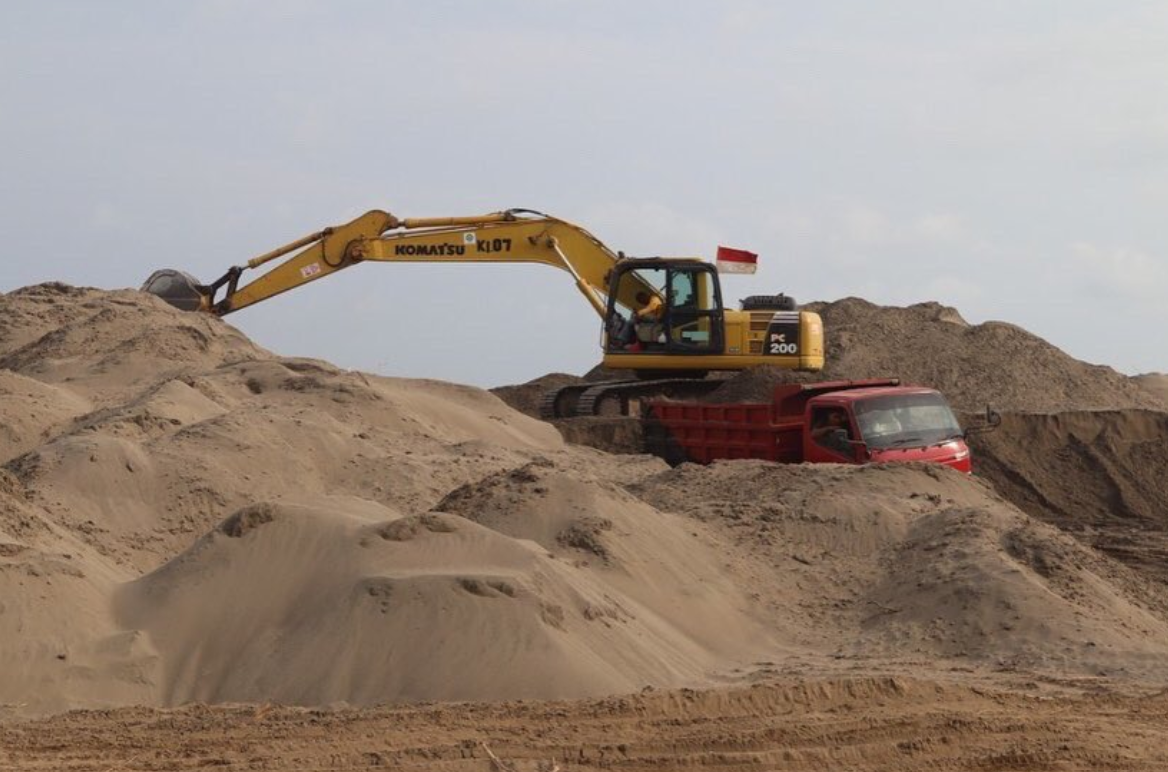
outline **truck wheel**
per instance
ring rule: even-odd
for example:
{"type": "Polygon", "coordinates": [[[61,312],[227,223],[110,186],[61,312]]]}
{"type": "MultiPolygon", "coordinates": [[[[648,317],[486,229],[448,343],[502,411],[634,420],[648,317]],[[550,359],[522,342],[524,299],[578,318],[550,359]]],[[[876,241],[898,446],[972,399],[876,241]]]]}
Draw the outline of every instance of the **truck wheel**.
{"type": "Polygon", "coordinates": [[[749,296],[741,301],[742,310],[768,310],[791,311],[797,310],[797,304],[794,298],[781,293],[777,295],[763,295],[749,296]]]}

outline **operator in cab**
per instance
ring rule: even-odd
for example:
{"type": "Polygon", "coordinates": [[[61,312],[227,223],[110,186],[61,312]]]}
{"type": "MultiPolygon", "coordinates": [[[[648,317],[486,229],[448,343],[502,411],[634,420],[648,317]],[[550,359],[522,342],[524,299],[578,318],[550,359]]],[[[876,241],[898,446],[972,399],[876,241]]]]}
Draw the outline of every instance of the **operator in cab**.
{"type": "Polygon", "coordinates": [[[813,440],[819,445],[840,453],[848,453],[850,448],[851,432],[849,421],[846,411],[841,408],[829,408],[816,415],[816,419],[810,433],[813,440]]]}
{"type": "Polygon", "coordinates": [[[645,291],[636,292],[635,299],[640,308],[633,310],[631,317],[627,320],[622,319],[614,336],[620,347],[627,351],[635,353],[642,350],[642,344],[637,333],[637,325],[656,325],[662,320],[664,309],[664,303],[660,297],[645,291]]]}

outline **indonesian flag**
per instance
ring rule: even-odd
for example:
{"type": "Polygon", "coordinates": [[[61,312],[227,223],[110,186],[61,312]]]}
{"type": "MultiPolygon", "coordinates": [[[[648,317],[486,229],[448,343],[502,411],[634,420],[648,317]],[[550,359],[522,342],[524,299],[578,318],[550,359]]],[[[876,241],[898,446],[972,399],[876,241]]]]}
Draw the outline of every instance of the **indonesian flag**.
{"type": "Polygon", "coordinates": [[[719,246],[717,251],[716,262],[717,270],[721,273],[741,273],[752,274],[756,272],[758,255],[749,251],[719,246]]]}

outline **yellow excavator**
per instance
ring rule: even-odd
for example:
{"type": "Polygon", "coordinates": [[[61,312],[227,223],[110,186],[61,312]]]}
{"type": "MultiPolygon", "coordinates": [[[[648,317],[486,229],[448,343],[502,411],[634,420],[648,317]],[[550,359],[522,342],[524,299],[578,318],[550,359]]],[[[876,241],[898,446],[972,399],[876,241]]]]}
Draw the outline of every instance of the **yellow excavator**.
{"type": "Polygon", "coordinates": [[[541,263],[568,271],[583,296],[603,321],[603,365],[610,370],[634,371],[636,379],[613,380],[568,387],[548,394],[542,407],[546,417],[626,413],[637,399],[663,395],[688,397],[711,389],[717,382],[699,380],[712,371],[734,371],[760,366],[816,371],[824,365],[823,327],[818,313],[798,310],[792,298],[785,295],[747,297],[739,310],[724,308],[717,267],[698,258],[631,258],[613,251],[581,227],[533,210],[513,209],[480,216],[400,219],[384,211],[371,211],[343,225],[329,227],[233,267],[212,284],[202,284],[184,272],[167,269],[154,272],[141,288],[182,309],[224,316],[363,262],[490,263],[541,263]],[[242,285],[243,273],[283,258],[274,268],[242,285]]]}

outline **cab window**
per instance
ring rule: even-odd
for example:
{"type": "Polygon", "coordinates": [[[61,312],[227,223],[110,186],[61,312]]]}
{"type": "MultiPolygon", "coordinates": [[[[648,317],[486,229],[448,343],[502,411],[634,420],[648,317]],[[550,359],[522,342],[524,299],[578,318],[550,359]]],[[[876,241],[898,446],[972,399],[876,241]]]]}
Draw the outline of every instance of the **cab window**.
{"type": "Polygon", "coordinates": [[[696,266],[674,267],[670,272],[668,300],[669,341],[672,349],[696,352],[705,351],[722,351],[722,313],[714,276],[707,268],[696,266]]]}

